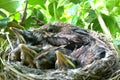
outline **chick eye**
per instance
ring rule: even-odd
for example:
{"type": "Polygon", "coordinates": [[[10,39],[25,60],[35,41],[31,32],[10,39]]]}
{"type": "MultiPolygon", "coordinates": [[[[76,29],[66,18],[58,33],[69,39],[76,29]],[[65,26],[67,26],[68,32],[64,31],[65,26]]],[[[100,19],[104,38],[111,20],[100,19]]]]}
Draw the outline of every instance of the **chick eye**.
{"type": "Polygon", "coordinates": [[[53,32],[53,29],[52,28],[48,28],[47,31],[49,32],[53,32]]]}

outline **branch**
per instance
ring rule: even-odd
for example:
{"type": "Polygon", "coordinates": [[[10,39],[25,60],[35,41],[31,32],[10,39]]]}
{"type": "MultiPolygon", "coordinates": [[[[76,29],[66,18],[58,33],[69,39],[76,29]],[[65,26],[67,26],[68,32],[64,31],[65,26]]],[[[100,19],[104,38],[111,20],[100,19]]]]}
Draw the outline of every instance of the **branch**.
{"type": "Polygon", "coordinates": [[[27,11],[28,0],[26,0],[25,5],[24,11],[22,15],[20,25],[24,26],[23,25],[25,24],[25,20],[27,15],[26,9],[27,11]]]}

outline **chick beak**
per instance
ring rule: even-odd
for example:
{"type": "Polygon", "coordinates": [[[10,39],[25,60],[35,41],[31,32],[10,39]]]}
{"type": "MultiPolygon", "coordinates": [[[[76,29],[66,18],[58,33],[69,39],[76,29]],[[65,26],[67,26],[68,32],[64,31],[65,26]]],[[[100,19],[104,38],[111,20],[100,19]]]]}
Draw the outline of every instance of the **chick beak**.
{"type": "Polygon", "coordinates": [[[26,42],[26,40],[25,39],[17,28],[11,27],[10,28],[10,29],[16,36],[19,41],[20,44],[20,40],[24,42],[25,44],[26,42]]]}
{"type": "Polygon", "coordinates": [[[34,56],[38,54],[33,50],[29,48],[25,45],[23,44],[19,44],[19,46],[22,52],[23,52],[32,56],[34,56]]]}
{"type": "Polygon", "coordinates": [[[57,60],[56,61],[56,67],[57,67],[61,70],[68,68],[72,68],[70,67],[75,68],[75,65],[67,58],[59,51],[58,50],[54,53],[56,53],[57,60]]]}
{"type": "Polygon", "coordinates": [[[34,67],[35,67],[34,59],[37,54],[35,51],[29,48],[25,45],[23,44],[19,44],[19,46],[21,50],[21,61],[22,59],[21,63],[24,65],[28,65],[28,66],[33,68],[34,67]]]}

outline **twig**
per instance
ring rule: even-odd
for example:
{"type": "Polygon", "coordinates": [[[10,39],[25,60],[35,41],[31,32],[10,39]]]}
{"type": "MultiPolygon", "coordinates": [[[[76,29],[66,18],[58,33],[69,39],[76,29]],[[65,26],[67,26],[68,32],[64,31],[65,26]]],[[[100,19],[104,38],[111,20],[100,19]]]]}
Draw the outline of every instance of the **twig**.
{"type": "Polygon", "coordinates": [[[24,11],[22,15],[20,25],[22,25],[22,27],[25,23],[26,15],[27,17],[27,11],[26,13],[27,8],[28,0],[26,0],[25,5],[24,11]]]}
{"type": "MultiPolygon", "coordinates": [[[[9,34],[6,34],[6,37],[11,48],[13,51],[13,47],[11,42],[9,38],[9,34]]],[[[10,55],[8,57],[8,61],[9,61],[11,53],[7,54],[10,55]]]]}
{"type": "Polygon", "coordinates": [[[9,43],[12,50],[13,50],[13,47],[9,37],[9,34],[6,34],[6,37],[9,43]]]}
{"type": "Polygon", "coordinates": [[[7,69],[11,70],[12,71],[17,74],[16,77],[18,75],[28,79],[30,80],[34,80],[33,79],[32,77],[22,73],[15,69],[14,66],[10,65],[12,64],[6,63],[0,58],[0,60],[2,63],[6,68],[7,69]]]}

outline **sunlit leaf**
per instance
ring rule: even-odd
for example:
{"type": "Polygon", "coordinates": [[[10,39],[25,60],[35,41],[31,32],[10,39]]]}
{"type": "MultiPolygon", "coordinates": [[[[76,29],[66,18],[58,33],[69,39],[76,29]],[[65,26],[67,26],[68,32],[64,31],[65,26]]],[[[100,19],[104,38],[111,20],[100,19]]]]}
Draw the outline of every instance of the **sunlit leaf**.
{"type": "Polygon", "coordinates": [[[72,24],[76,25],[79,19],[79,16],[78,15],[74,15],[71,22],[72,24]]]}
{"type": "Polygon", "coordinates": [[[94,4],[94,8],[100,12],[105,8],[106,8],[105,1],[106,0],[93,0],[94,4]]]}
{"type": "Polygon", "coordinates": [[[35,5],[40,5],[41,7],[45,9],[45,6],[46,0],[28,0],[28,4],[35,5]]]}
{"type": "Polygon", "coordinates": [[[40,4],[45,4],[46,0],[28,0],[28,3],[32,5],[38,5],[36,4],[42,5],[40,4]]]}
{"type": "Polygon", "coordinates": [[[12,13],[16,11],[16,10],[21,4],[24,0],[0,0],[0,8],[2,8],[12,13]]]}
{"type": "Polygon", "coordinates": [[[109,11],[112,11],[113,7],[114,9],[115,4],[115,0],[105,0],[106,2],[106,6],[109,11]]]}
{"type": "Polygon", "coordinates": [[[79,4],[77,4],[73,6],[69,9],[69,14],[72,15],[76,14],[76,13],[78,9],[79,4]]]}
{"type": "Polygon", "coordinates": [[[60,21],[63,22],[67,21],[67,19],[65,18],[61,18],[60,21]]]}
{"type": "Polygon", "coordinates": [[[119,16],[115,16],[115,19],[120,30],[120,16],[118,15],[119,16]]]}
{"type": "Polygon", "coordinates": [[[68,4],[69,0],[58,0],[58,4],[57,7],[64,6],[66,4],[68,4]]]}
{"type": "Polygon", "coordinates": [[[21,20],[21,14],[19,13],[17,13],[11,16],[11,17],[16,20],[19,21],[21,20]]]}

